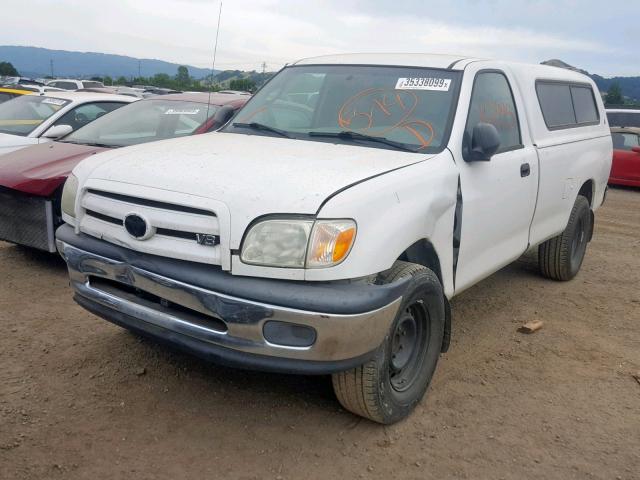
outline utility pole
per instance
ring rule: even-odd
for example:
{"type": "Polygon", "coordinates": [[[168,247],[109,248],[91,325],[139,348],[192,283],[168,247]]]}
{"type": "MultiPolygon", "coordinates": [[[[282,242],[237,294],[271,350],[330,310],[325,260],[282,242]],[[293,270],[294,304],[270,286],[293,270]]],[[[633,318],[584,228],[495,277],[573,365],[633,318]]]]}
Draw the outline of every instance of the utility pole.
{"type": "Polygon", "coordinates": [[[138,78],[141,78],[141,60],[139,60],[138,63],[138,78]]]}
{"type": "Polygon", "coordinates": [[[54,78],[54,72],[53,59],[50,59],[50,69],[51,77],[54,78]]]}
{"type": "Polygon", "coordinates": [[[262,74],[265,74],[266,72],[267,65],[266,62],[263,61],[262,66],[262,74]]]}

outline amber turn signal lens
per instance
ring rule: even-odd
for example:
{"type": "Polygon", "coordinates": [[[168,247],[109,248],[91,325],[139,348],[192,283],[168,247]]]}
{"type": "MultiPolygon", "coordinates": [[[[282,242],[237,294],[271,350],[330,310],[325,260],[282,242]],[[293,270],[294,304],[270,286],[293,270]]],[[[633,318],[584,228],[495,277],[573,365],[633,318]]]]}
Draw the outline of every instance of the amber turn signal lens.
{"type": "Polygon", "coordinates": [[[333,251],[333,262],[336,263],[341,261],[346,255],[349,251],[351,247],[353,240],[355,236],[355,226],[347,230],[340,233],[337,238],[335,244],[333,251]]]}
{"type": "Polygon", "coordinates": [[[332,266],[337,264],[344,260],[348,255],[353,245],[356,234],[356,226],[354,220],[317,220],[314,225],[310,240],[306,264],[307,268],[319,268],[332,266]]]}

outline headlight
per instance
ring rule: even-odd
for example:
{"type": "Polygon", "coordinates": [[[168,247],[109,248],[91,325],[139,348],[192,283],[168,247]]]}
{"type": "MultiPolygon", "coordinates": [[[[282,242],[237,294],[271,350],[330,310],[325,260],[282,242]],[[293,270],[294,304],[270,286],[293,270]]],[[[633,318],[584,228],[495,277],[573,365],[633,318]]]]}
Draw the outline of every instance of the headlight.
{"type": "Polygon", "coordinates": [[[332,266],[337,264],[344,260],[350,251],[355,238],[356,228],[355,222],[351,220],[320,220],[316,221],[303,219],[272,219],[258,223],[251,228],[245,238],[241,254],[241,259],[244,263],[258,265],[278,267],[301,268],[318,268],[332,266]]]}
{"type": "Polygon", "coordinates": [[[304,264],[309,235],[313,225],[313,220],[283,220],[267,220],[259,223],[252,227],[245,239],[242,250],[241,259],[244,263],[281,267],[303,268],[304,264]]]}
{"type": "Polygon", "coordinates": [[[61,203],[61,208],[62,212],[74,218],[75,218],[75,203],[77,194],[78,186],[78,180],[75,175],[71,174],[66,181],[63,188],[61,203]]]}

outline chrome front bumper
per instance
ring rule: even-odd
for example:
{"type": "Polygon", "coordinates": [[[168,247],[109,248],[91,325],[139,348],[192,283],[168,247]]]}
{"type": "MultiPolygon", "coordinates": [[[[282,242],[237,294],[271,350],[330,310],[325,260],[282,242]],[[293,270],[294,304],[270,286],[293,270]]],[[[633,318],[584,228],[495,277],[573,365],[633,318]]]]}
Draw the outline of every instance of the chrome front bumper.
{"type": "MultiPolygon", "coordinates": [[[[198,341],[201,348],[219,347],[248,355],[308,362],[339,362],[334,366],[327,365],[326,372],[348,366],[350,360],[362,359],[372,354],[381,344],[389,331],[401,302],[401,296],[381,308],[357,314],[340,314],[309,311],[268,304],[227,295],[171,279],[153,272],[77,248],[61,240],[57,240],[58,250],[67,263],[71,281],[78,303],[108,320],[135,330],[153,328],[151,334],[173,343],[182,337],[198,341]],[[293,346],[277,344],[265,338],[265,323],[274,321],[308,327],[315,331],[315,341],[309,346],[293,346]]],[[[246,363],[251,368],[256,366],[255,358],[246,363]]],[[[269,370],[288,370],[284,368],[265,368],[269,370]]],[[[324,373],[321,366],[316,373],[324,373]]]]}

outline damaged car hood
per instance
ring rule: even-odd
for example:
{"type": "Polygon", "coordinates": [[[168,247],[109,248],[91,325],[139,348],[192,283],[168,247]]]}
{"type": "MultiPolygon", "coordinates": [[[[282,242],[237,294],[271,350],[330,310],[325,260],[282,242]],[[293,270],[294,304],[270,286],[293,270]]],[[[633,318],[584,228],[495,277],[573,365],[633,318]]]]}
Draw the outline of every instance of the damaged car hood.
{"type": "Polygon", "coordinates": [[[429,158],[433,155],[359,146],[265,136],[215,132],[210,134],[158,142],[101,153],[81,163],[77,172],[78,177],[144,186],[171,192],[178,192],[221,201],[228,206],[233,222],[247,223],[262,215],[276,213],[315,214],[329,196],[355,183],[429,158]]]}
{"type": "Polygon", "coordinates": [[[48,142],[40,145],[30,146],[0,157],[0,186],[16,190],[26,194],[49,197],[64,183],[71,171],[80,161],[93,154],[106,149],[99,147],[59,142],[48,142]]]}

